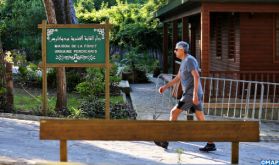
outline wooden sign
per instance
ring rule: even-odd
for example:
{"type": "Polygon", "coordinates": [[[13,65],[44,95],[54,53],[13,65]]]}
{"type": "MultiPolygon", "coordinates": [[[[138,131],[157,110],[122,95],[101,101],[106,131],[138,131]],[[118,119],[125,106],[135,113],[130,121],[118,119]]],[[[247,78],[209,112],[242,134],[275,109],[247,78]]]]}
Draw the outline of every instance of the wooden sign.
{"type": "Polygon", "coordinates": [[[42,110],[43,114],[46,115],[47,107],[47,68],[54,67],[100,67],[105,68],[105,98],[106,102],[105,107],[105,113],[106,119],[110,119],[110,107],[109,103],[110,98],[109,89],[109,75],[110,71],[109,54],[109,31],[111,27],[108,21],[104,24],[47,24],[45,20],[38,27],[42,29],[42,76],[43,83],[42,92],[43,101],[42,110]]]}
{"type": "Polygon", "coordinates": [[[98,28],[47,28],[46,45],[47,43],[46,50],[46,63],[57,64],[81,64],[86,63],[93,64],[91,63],[100,64],[105,64],[105,29],[101,28],[97,29],[98,28]]]}

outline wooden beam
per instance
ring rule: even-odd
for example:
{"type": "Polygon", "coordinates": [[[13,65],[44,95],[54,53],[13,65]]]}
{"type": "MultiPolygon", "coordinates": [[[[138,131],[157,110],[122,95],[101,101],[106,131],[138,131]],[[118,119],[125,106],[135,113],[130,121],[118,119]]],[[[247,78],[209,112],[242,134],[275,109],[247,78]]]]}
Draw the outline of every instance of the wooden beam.
{"type": "Polygon", "coordinates": [[[67,162],[67,141],[65,140],[60,140],[60,161],[63,162],[67,162]]]}
{"type": "Polygon", "coordinates": [[[202,75],[203,77],[207,77],[209,76],[210,66],[210,58],[209,54],[210,48],[210,14],[207,6],[202,5],[201,14],[201,63],[202,75]]]}
{"type": "Polygon", "coordinates": [[[47,75],[46,58],[46,40],[47,36],[46,27],[47,24],[45,20],[43,20],[42,23],[42,40],[41,38],[42,46],[42,98],[43,96],[42,111],[43,115],[46,116],[47,112],[48,104],[47,87],[47,75]]]}
{"type": "Polygon", "coordinates": [[[45,140],[65,140],[63,139],[72,140],[118,140],[129,141],[133,140],[144,141],[151,141],[155,140],[162,141],[200,141],[231,142],[235,141],[248,142],[259,142],[259,121],[158,121],[142,120],[138,121],[120,120],[66,120],[60,119],[58,120],[41,120],[40,129],[40,139],[45,140]]]}
{"type": "Polygon", "coordinates": [[[196,8],[195,8],[191,10],[184,10],[186,11],[182,13],[177,15],[174,15],[163,20],[162,20],[164,23],[169,22],[171,22],[175,20],[180,19],[184,17],[192,16],[197,14],[201,13],[201,9],[202,8],[198,7],[196,8]]]}
{"type": "Polygon", "coordinates": [[[110,63],[109,48],[109,29],[110,27],[109,20],[106,21],[105,32],[105,48],[106,52],[105,57],[106,58],[105,63],[106,68],[105,69],[105,119],[109,120],[110,118],[110,63]]]}
{"type": "MultiPolygon", "coordinates": [[[[100,28],[104,28],[109,27],[107,28],[112,28],[112,24],[46,24],[46,28],[98,28],[96,29],[100,28]]],[[[43,24],[39,24],[38,27],[39,28],[43,28],[44,25],[43,24]]]]}
{"type": "Polygon", "coordinates": [[[239,162],[239,142],[232,142],[232,146],[231,159],[231,163],[234,164],[238,164],[239,162]]]}
{"type": "Polygon", "coordinates": [[[188,44],[189,42],[189,35],[188,31],[189,33],[188,18],[187,17],[183,17],[182,20],[182,40],[187,42],[188,44]]]}
{"type": "MultiPolygon", "coordinates": [[[[106,66],[106,64],[46,64],[47,69],[48,68],[63,67],[80,67],[78,68],[83,67],[90,67],[105,68],[106,66]]],[[[38,67],[41,68],[44,66],[40,63],[39,65],[38,63],[38,67]]],[[[113,65],[109,64],[110,67],[113,65]]]]}
{"type": "Polygon", "coordinates": [[[168,73],[168,23],[164,23],[163,28],[163,73],[168,73]]]}
{"type": "Polygon", "coordinates": [[[279,4],[271,3],[214,3],[206,2],[201,4],[203,5],[201,6],[206,6],[207,9],[211,12],[249,12],[270,13],[278,13],[279,9],[279,4]]]}
{"type": "Polygon", "coordinates": [[[172,49],[173,61],[172,59],[173,70],[173,74],[177,74],[177,70],[176,63],[175,64],[176,59],[177,59],[175,54],[173,50],[174,50],[175,47],[177,42],[178,42],[178,20],[174,20],[172,23],[172,34],[173,32],[172,37],[173,35],[172,45],[173,45],[172,49]]]}

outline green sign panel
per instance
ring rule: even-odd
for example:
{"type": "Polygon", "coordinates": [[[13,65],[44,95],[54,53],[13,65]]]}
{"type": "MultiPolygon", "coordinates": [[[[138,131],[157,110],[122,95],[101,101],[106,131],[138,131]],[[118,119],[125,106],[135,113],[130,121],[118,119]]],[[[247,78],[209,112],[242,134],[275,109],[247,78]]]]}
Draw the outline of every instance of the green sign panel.
{"type": "Polygon", "coordinates": [[[91,28],[47,28],[47,34],[46,57],[46,63],[49,64],[87,64],[91,63],[96,64],[105,64],[105,29],[99,28],[101,29],[91,28]]]}

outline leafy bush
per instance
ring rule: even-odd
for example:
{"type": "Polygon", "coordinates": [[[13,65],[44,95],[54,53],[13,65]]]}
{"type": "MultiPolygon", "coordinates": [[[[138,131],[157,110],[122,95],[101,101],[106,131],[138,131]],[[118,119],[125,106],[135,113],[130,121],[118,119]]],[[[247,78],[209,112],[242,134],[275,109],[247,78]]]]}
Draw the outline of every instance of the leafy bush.
{"type": "MultiPolygon", "coordinates": [[[[101,99],[93,95],[91,95],[88,97],[83,101],[82,102],[79,108],[81,110],[78,112],[74,112],[77,113],[82,117],[95,118],[105,118],[105,104],[104,99],[101,99]]],[[[117,103],[119,104],[112,104],[111,102],[110,114],[110,118],[113,119],[134,119],[136,118],[136,114],[133,110],[132,112],[130,107],[126,104],[121,103],[123,104],[117,103]]]]}
{"type": "MultiPolygon", "coordinates": [[[[99,23],[103,22],[109,18],[110,22],[114,25],[111,32],[111,41],[113,45],[116,45],[124,49],[134,47],[139,47],[141,51],[150,48],[161,48],[161,40],[160,28],[158,19],[154,19],[154,12],[161,6],[165,4],[166,0],[152,0],[134,1],[130,3],[126,1],[117,0],[115,6],[104,5],[99,9],[95,8],[88,10],[84,10],[84,6],[92,5],[92,2],[82,3],[84,4],[78,2],[76,5],[76,11],[79,22],[86,23],[99,23]]],[[[83,1],[88,1],[86,0],[80,0],[83,1]]]]}
{"type": "Polygon", "coordinates": [[[70,92],[74,91],[77,85],[83,81],[84,81],[84,77],[83,74],[84,70],[82,69],[73,68],[69,68],[69,71],[68,69],[66,73],[67,85],[67,90],[70,92]]]}
{"type": "Polygon", "coordinates": [[[88,96],[85,100],[81,102],[81,104],[79,108],[83,113],[86,117],[93,118],[104,118],[105,114],[105,109],[104,111],[105,105],[104,100],[102,100],[97,97],[93,95],[88,96]]]}
{"type": "MultiPolygon", "coordinates": [[[[105,71],[104,69],[96,68],[88,68],[87,70],[86,68],[87,76],[85,77],[85,81],[84,81],[80,83],[76,86],[76,90],[84,97],[91,95],[101,96],[104,95],[105,91],[105,71]]],[[[119,83],[120,79],[117,75],[117,69],[118,69],[116,65],[113,65],[110,71],[110,87],[115,86],[119,83]]]]}
{"type": "Polygon", "coordinates": [[[43,19],[46,19],[44,8],[42,1],[36,0],[1,0],[0,9],[0,28],[1,38],[3,43],[3,47],[7,50],[16,49],[20,50],[24,50],[26,53],[27,60],[31,61],[32,60],[39,60],[41,56],[41,30],[36,26],[41,23],[43,19]]]}

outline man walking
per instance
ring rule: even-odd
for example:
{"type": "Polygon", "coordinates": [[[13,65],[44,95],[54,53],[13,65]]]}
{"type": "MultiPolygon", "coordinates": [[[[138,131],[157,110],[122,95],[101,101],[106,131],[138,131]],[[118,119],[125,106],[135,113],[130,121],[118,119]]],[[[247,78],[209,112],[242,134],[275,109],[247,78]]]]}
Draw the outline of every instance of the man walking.
{"type": "MultiPolygon", "coordinates": [[[[200,122],[206,119],[203,113],[203,108],[202,101],[203,93],[199,75],[199,68],[198,63],[194,57],[188,54],[189,50],[189,44],[183,41],[179,41],[176,45],[174,52],[177,58],[181,59],[181,65],[178,73],[174,79],[169,82],[165,85],[159,88],[159,93],[163,93],[166,89],[181,81],[182,86],[183,90],[183,96],[173,108],[170,113],[170,120],[173,121],[177,120],[178,117],[181,112],[186,111],[190,109],[194,109],[196,117],[200,122]]],[[[198,149],[201,151],[215,151],[216,147],[214,143],[208,142],[205,147],[198,149]]],[[[167,149],[168,145],[168,142],[155,142],[155,144],[167,149]]]]}

